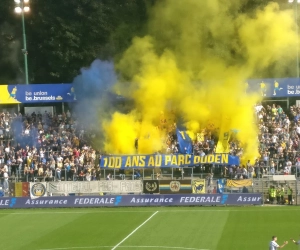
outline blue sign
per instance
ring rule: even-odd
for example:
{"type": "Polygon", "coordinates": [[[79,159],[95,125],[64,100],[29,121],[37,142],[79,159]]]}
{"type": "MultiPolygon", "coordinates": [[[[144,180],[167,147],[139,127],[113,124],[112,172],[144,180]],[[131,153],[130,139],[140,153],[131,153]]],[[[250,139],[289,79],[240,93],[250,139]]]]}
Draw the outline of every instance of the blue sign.
{"type": "Polygon", "coordinates": [[[61,102],[72,102],[76,101],[75,91],[72,84],[31,84],[29,85],[0,85],[0,104],[34,103],[61,102]]]}
{"type": "Polygon", "coordinates": [[[249,204],[258,205],[262,204],[262,194],[258,193],[251,193],[247,194],[239,193],[233,194],[176,194],[154,195],[119,195],[97,196],[74,196],[42,197],[36,199],[32,199],[28,197],[23,197],[11,198],[13,197],[0,198],[0,209],[17,208],[47,208],[70,207],[114,207],[118,206],[122,207],[131,206],[129,207],[158,206],[182,206],[217,205],[245,205],[249,204]]]}
{"type": "Polygon", "coordinates": [[[256,79],[248,80],[247,85],[246,91],[249,93],[254,92],[258,93],[263,97],[287,97],[300,96],[300,79],[298,78],[281,78],[277,79],[273,78],[269,78],[265,79],[256,79]]]}
{"type": "Polygon", "coordinates": [[[163,155],[158,154],[154,155],[131,155],[121,156],[117,155],[103,156],[100,161],[100,168],[114,168],[118,169],[139,168],[159,168],[172,167],[176,168],[186,166],[193,166],[203,164],[231,165],[239,165],[239,157],[234,156],[227,154],[223,154],[211,154],[203,156],[185,154],[163,155]]]}

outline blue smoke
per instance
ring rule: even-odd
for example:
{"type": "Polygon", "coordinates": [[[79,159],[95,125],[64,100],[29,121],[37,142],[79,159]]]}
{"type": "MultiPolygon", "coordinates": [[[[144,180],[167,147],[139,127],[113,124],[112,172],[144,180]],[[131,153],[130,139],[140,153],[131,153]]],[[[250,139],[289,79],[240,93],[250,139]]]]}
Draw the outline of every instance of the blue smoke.
{"type": "Polygon", "coordinates": [[[100,123],[102,118],[109,117],[113,107],[114,101],[117,95],[112,93],[112,88],[117,80],[117,76],[114,67],[114,63],[107,61],[103,61],[96,59],[89,68],[81,68],[81,74],[76,77],[73,82],[75,97],[77,101],[75,103],[75,107],[73,107],[73,113],[75,110],[75,113],[77,120],[84,130],[91,130],[100,137],[101,133],[101,128],[100,123]]]}
{"type": "Polygon", "coordinates": [[[81,68],[81,74],[76,77],[73,82],[77,100],[80,101],[85,100],[91,98],[95,99],[100,96],[104,95],[106,93],[111,91],[111,89],[116,82],[117,81],[117,77],[116,73],[114,69],[114,63],[107,61],[103,61],[96,59],[89,68],[81,68]]]}

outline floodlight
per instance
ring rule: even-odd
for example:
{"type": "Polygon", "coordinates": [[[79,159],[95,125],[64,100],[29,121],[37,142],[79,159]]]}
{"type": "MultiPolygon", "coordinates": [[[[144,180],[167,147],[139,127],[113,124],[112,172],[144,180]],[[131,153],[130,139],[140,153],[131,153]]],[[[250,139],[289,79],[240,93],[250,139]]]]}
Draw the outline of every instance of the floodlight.
{"type": "Polygon", "coordinates": [[[30,7],[26,6],[24,8],[24,12],[29,12],[30,11],[30,7]]]}
{"type": "Polygon", "coordinates": [[[15,9],[14,9],[16,13],[19,13],[17,14],[22,13],[22,8],[20,7],[15,7],[15,9]]]}
{"type": "Polygon", "coordinates": [[[26,3],[29,3],[29,0],[23,0],[25,4],[26,3]]]}
{"type": "Polygon", "coordinates": [[[13,1],[17,4],[20,4],[21,0],[15,0],[13,1]]]}

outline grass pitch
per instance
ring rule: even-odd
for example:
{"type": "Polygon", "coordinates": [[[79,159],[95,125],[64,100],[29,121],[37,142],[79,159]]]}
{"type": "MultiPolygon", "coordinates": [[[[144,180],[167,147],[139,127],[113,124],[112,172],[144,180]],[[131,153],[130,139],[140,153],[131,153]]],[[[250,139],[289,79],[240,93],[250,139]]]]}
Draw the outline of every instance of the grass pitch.
{"type": "MultiPolygon", "coordinates": [[[[268,245],[272,235],[278,235],[278,244],[282,244],[284,240],[289,240],[292,236],[295,240],[299,239],[300,225],[299,207],[293,206],[250,206],[248,207],[171,207],[127,208],[51,209],[0,210],[0,218],[1,232],[0,249],[5,250],[52,250],[85,249],[89,250],[98,249],[142,250],[146,249],[153,250],[171,249],[184,250],[251,250],[268,249],[268,245]]],[[[297,249],[297,245],[290,243],[283,249],[297,249]]]]}

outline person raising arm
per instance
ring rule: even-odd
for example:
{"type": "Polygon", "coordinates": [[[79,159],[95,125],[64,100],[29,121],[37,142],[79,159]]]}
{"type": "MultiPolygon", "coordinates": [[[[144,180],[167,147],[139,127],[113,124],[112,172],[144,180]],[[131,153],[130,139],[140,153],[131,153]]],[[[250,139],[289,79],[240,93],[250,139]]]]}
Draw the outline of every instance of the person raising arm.
{"type": "Polygon", "coordinates": [[[300,245],[300,240],[296,241],[295,240],[291,238],[290,240],[295,244],[298,245],[300,245]]]}
{"type": "Polygon", "coordinates": [[[279,243],[275,242],[277,241],[277,236],[273,236],[272,239],[272,240],[269,245],[269,250],[276,250],[284,247],[284,246],[288,244],[288,243],[286,240],[281,246],[277,244],[279,243]]]}

